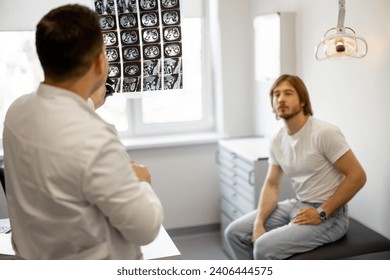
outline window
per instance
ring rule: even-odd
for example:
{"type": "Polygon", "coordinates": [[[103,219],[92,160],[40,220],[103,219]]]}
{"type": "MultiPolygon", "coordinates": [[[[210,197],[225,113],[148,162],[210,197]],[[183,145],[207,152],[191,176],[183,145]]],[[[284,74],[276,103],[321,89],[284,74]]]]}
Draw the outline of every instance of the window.
{"type": "Polygon", "coordinates": [[[270,14],[255,17],[254,21],[255,53],[255,77],[257,81],[270,81],[274,80],[279,76],[281,71],[280,66],[280,14],[270,14]]]}
{"type": "Polygon", "coordinates": [[[2,87],[0,97],[0,128],[2,134],[4,120],[7,109],[16,98],[24,94],[30,93],[36,89],[40,81],[43,80],[43,73],[36,53],[34,40],[35,33],[31,31],[24,32],[0,32],[0,40],[5,43],[0,44],[0,79],[2,82],[2,87]]]}
{"type": "MultiPolygon", "coordinates": [[[[131,99],[117,94],[107,99],[105,105],[98,109],[97,113],[108,122],[115,125],[121,137],[143,136],[198,132],[203,131],[212,131],[214,127],[213,119],[213,97],[209,89],[210,85],[207,79],[208,68],[206,56],[204,19],[199,15],[191,14],[190,18],[182,15],[183,47],[183,90],[168,91],[155,95],[151,94],[142,98],[131,99]]],[[[1,42],[11,42],[7,44],[0,44],[0,78],[3,82],[0,98],[0,129],[3,130],[3,123],[6,111],[10,105],[18,96],[34,91],[43,79],[43,73],[35,51],[34,36],[34,31],[13,31],[5,32],[0,32],[1,42]]],[[[201,1],[194,1],[192,5],[198,5],[201,1]]]]}

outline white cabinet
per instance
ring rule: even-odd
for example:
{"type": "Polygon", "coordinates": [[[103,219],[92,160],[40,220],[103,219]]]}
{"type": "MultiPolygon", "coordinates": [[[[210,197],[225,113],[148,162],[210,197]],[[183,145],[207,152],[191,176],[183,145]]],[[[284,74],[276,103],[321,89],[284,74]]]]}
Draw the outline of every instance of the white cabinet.
{"type": "MultiPolygon", "coordinates": [[[[232,221],[257,208],[258,199],[268,168],[268,154],[269,140],[262,138],[237,138],[239,139],[220,140],[219,145],[217,159],[219,167],[220,189],[221,192],[220,203],[222,246],[225,252],[231,257],[232,255],[223,235],[226,228],[232,221]]],[[[293,194],[285,179],[282,184],[281,195],[281,199],[289,197],[293,194]]]]}

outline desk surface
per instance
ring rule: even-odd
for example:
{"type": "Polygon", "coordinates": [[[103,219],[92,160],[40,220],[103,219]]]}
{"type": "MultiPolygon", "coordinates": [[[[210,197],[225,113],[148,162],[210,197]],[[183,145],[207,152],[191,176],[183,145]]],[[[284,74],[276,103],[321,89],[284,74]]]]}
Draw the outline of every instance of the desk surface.
{"type": "Polygon", "coordinates": [[[180,252],[166,231],[164,227],[161,226],[159,233],[155,240],[149,244],[141,247],[144,257],[144,259],[152,260],[153,259],[181,259],[181,254],[180,252]]]}
{"type": "Polygon", "coordinates": [[[12,247],[11,238],[11,234],[0,234],[0,254],[13,255],[15,255],[15,253],[12,247]]]}
{"type": "MultiPolygon", "coordinates": [[[[149,260],[155,260],[170,259],[172,260],[177,259],[181,259],[181,254],[180,252],[166,231],[164,227],[161,226],[159,233],[155,240],[149,244],[141,247],[144,257],[144,259],[149,260]]],[[[15,253],[12,247],[11,240],[11,234],[0,234],[0,254],[14,255],[15,253]]]]}

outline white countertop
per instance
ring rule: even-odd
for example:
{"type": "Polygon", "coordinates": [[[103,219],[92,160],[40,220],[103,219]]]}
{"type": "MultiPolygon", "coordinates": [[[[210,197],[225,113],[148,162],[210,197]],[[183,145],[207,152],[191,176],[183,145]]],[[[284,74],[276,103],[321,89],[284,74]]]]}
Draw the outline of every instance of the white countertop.
{"type": "Polygon", "coordinates": [[[269,144],[270,140],[268,138],[250,137],[248,138],[239,138],[220,140],[219,143],[221,146],[226,148],[238,155],[250,161],[256,161],[260,159],[267,159],[269,154],[269,144]]]}

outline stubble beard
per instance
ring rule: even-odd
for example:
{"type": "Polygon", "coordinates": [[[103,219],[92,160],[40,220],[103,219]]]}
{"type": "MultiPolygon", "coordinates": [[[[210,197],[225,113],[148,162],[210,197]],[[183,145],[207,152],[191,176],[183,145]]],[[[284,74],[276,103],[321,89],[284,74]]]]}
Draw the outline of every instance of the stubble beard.
{"type": "Polygon", "coordinates": [[[297,107],[295,108],[294,109],[291,113],[279,113],[278,116],[279,118],[285,120],[283,121],[287,121],[293,118],[297,115],[301,113],[303,109],[302,108],[301,106],[298,106],[298,109],[297,107]]]}

